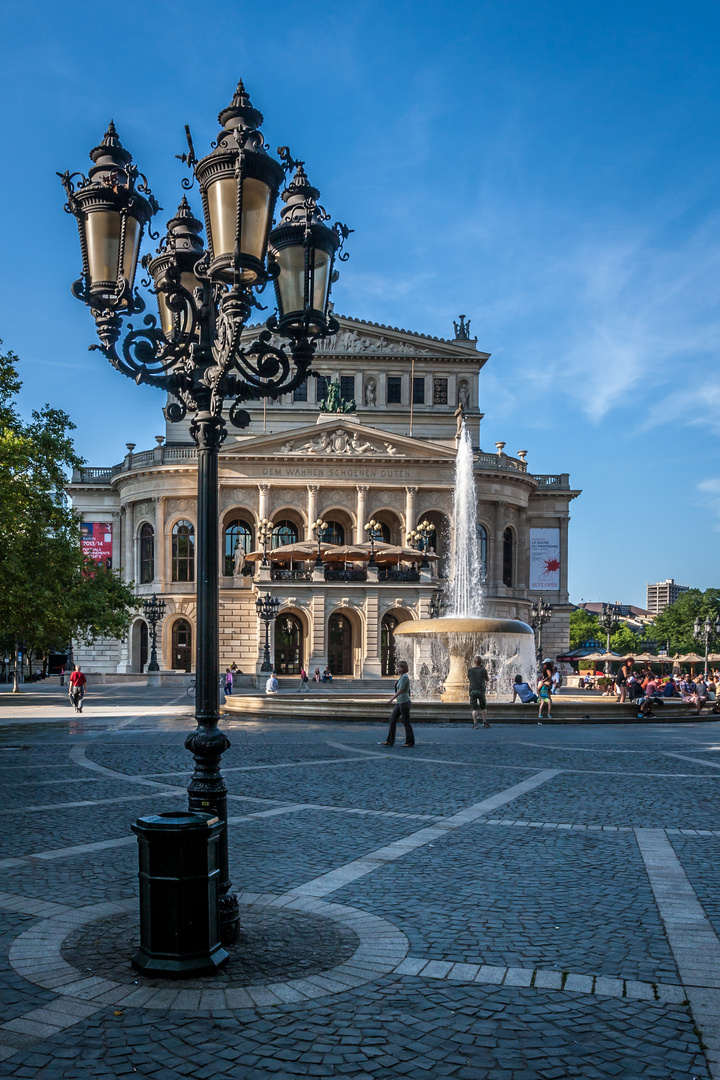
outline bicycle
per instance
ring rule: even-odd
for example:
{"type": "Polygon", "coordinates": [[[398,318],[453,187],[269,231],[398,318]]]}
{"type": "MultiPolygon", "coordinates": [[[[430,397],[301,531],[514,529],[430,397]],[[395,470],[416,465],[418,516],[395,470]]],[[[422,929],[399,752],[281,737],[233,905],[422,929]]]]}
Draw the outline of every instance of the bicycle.
{"type": "MultiPolygon", "coordinates": [[[[187,696],[192,699],[195,695],[196,687],[196,678],[197,677],[193,676],[187,688],[187,696]]],[[[224,690],[225,684],[225,676],[220,674],[219,681],[220,690],[224,690]]]]}

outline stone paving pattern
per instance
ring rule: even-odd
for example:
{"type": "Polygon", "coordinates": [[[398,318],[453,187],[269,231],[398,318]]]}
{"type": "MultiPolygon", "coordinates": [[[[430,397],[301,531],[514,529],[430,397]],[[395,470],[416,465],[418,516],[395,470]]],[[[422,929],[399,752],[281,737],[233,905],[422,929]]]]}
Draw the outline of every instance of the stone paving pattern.
{"type": "Polygon", "coordinates": [[[0,851],[0,1076],[68,1080],[130,1076],[248,1080],[297,1077],[456,1077],[460,1080],[559,1080],[564,1077],[682,1080],[720,1077],[712,979],[687,991],[674,949],[687,947],[657,909],[661,878],[643,859],[634,829],[662,829],[714,931],[712,949],[720,949],[719,837],[677,831],[720,829],[717,725],[502,728],[476,732],[460,725],[418,726],[415,752],[380,748],[385,729],[377,725],[236,721],[226,725],[234,746],[225,758],[230,798],[232,872],[243,902],[243,943],[223,974],[174,984],[142,978],[126,962],[136,940],[136,850],[128,826],[139,815],[183,807],[189,768],[182,738],[192,726],[185,701],[142,687],[102,687],[79,719],[53,700],[23,708],[0,697],[0,813],[5,819],[0,851]],[[122,903],[117,913],[72,926],[72,915],[109,900],[122,903]],[[62,958],[77,979],[50,972],[52,934],[64,936],[62,958]],[[484,811],[486,801],[532,779],[527,786],[484,811]],[[34,928],[49,948],[24,944],[34,928]],[[247,985],[254,997],[229,988],[247,985]]]}

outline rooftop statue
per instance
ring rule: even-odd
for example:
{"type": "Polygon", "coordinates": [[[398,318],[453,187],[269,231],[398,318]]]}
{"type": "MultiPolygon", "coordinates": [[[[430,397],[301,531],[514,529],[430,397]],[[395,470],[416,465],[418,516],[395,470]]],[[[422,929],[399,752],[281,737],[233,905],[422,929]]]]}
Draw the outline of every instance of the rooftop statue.
{"type": "Polygon", "coordinates": [[[332,381],[328,384],[325,396],[319,403],[319,411],[327,413],[349,413],[356,411],[356,404],[354,399],[347,399],[342,396],[341,387],[339,381],[332,381]]]}

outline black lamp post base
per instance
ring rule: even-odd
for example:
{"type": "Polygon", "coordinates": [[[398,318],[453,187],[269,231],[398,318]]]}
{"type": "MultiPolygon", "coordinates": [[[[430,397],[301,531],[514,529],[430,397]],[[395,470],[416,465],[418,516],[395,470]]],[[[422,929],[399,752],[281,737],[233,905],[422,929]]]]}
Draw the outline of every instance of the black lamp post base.
{"type": "Polygon", "coordinates": [[[219,898],[219,928],[220,940],[223,946],[232,947],[237,943],[241,927],[239,902],[235,893],[227,893],[219,898]]]}
{"type": "Polygon", "coordinates": [[[211,974],[218,971],[226,965],[229,959],[229,955],[219,943],[215,948],[208,953],[179,959],[157,954],[148,953],[141,948],[131,959],[133,967],[144,974],[156,977],[179,979],[204,974],[211,974]]]}

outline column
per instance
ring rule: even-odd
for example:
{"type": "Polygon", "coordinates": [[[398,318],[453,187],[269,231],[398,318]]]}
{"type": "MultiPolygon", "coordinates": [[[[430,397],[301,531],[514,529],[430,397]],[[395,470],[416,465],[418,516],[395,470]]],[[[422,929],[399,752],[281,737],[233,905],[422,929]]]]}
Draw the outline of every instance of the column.
{"type": "Polygon", "coordinates": [[[306,541],[314,541],[314,535],[312,531],[312,525],[317,518],[317,497],[319,489],[319,485],[307,485],[307,508],[306,541]]]}
{"type": "Polygon", "coordinates": [[[529,532],[526,509],[520,508],[518,513],[517,530],[517,557],[516,561],[517,571],[517,587],[528,590],[529,584],[529,532]]]}
{"type": "Polygon", "coordinates": [[[308,668],[313,671],[316,666],[322,669],[328,664],[325,622],[325,592],[316,592],[310,601],[311,623],[310,657],[308,661],[308,668]]]}
{"type": "MultiPolygon", "coordinates": [[[[406,487],[405,514],[406,523],[405,521],[406,534],[415,529],[416,523],[416,498],[418,487],[406,487]]],[[[403,541],[407,544],[407,534],[403,541]]]]}
{"type": "Polygon", "coordinates": [[[365,605],[365,624],[366,642],[364,666],[362,673],[362,677],[381,678],[380,635],[380,615],[379,596],[376,590],[366,596],[365,605]]]}
{"type": "Polygon", "coordinates": [[[269,484],[259,484],[259,508],[258,512],[259,520],[262,520],[268,517],[268,506],[269,484]]]}
{"type": "Polygon", "coordinates": [[[367,537],[364,528],[367,521],[367,512],[366,505],[368,486],[356,486],[356,511],[355,544],[362,543],[367,537]]]}
{"type": "Polygon", "coordinates": [[[156,502],[156,510],[154,544],[154,579],[155,591],[161,592],[165,590],[166,569],[165,550],[165,497],[159,497],[156,502]]]}
{"type": "Polygon", "coordinates": [[[135,510],[134,503],[126,503],[125,524],[125,552],[124,556],[125,578],[126,582],[135,581],[139,578],[136,573],[135,552],[135,510]]]}

